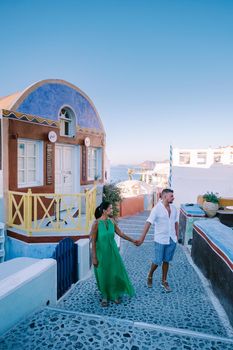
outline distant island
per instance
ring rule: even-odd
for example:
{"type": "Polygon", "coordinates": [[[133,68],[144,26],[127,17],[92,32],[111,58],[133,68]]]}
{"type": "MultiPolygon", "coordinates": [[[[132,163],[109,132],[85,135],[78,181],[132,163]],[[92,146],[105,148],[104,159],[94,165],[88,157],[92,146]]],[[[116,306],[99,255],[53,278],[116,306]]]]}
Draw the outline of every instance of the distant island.
{"type": "Polygon", "coordinates": [[[155,166],[156,162],[154,161],[147,160],[137,165],[137,167],[142,169],[149,170],[153,170],[155,166]]]}
{"type": "Polygon", "coordinates": [[[169,162],[166,160],[160,161],[155,161],[147,160],[143,162],[138,164],[112,164],[110,167],[110,177],[111,181],[116,183],[130,179],[129,178],[129,170],[134,180],[140,180],[142,171],[152,171],[158,163],[165,163],[169,162]]]}
{"type": "Polygon", "coordinates": [[[167,160],[154,161],[150,160],[146,160],[141,163],[135,164],[136,163],[120,164],[116,164],[118,163],[111,164],[111,167],[126,168],[138,169],[149,170],[153,170],[156,164],[161,163],[166,163],[169,161],[167,160]]]}
{"type": "Polygon", "coordinates": [[[112,167],[121,167],[138,168],[143,168],[148,166],[150,167],[154,167],[156,163],[156,161],[153,161],[147,160],[143,162],[138,164],[137,163],[131,164],[133,163],[127,164],[111,164],[112,167]]]}

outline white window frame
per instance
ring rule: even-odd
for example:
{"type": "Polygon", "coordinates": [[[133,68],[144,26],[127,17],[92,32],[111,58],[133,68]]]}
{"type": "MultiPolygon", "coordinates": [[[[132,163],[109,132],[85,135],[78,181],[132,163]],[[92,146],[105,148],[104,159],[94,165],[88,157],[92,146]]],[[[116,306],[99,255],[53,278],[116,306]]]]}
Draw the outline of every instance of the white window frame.
{"type": "Polygon", "coordinates": [[[76,116],[74,112],[70,107],[66,106],[65,106],[61,108],[59,113],[60,127],[60,135],[64,137],[74,137],[76,133],[76,116]],[[68,123],[68,134],[65,133],[65,124],[68,123]],[[64,114],[61,112],[64,111],[64,114]]]}
{"type": "Polygon", "coordinates": [[[102,148],[96,147],[88,147],[87,156],[87,179],[88,181],[92,181],[103,178],[102,177],[102,148]],[[92,156],[94,155],[89,153],[94,152],[95,156],[95,157],[92,156]],[[90,157],[91,155],[91,159],[90,157]]]}
{"type": "Polygon", "coordinates": [[[179,155],[179,164],[182,165],[189,165],[191,160],[191,156],[190,152],[180,152],[179,155]]]}
{"type": "Polygon", "coordinates": [[[207,152],[197,152],[197,163],[198,165],[202,165],[207,164],[207,152]]]}
{"type": "Polygon", "coordinates": [[[18,179],[18,188],[31,187],[42,186],[43,184],[43,141],[34,140],[28,139],[18,139],[17,146],[17,160],[18,168],[17,166],[18,171],[17,175],[18,179]],[[29,169],[29,163],[28,146],[31,145],[36,145],[35,164],[35,169],[29,169]],[[24,144],[25,148],[24,163],[24,168],[20,169],[19,166],[19,159],[20,157],[19,152],[19,148],[20,144],[24,144]],[[29,175],[29,170],[31,170],[35,171],[36,177],[35,181],[29,181],[28,179],[29,175]],[[25,171],[25,181],[20,183],[19,180],[19,171],[25,171]]]}

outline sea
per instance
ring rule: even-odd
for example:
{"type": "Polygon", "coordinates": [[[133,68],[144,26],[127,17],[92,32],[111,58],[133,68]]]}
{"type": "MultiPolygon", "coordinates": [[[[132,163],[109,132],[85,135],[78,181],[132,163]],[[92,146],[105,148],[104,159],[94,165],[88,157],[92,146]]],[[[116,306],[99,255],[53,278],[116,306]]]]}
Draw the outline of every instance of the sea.
{"type": "MultiPolygon", "coordinates": [[[[129,167],[130,169],[134,169],[138,168],[134,165],[115,165],[110,167],[110,182],[113,183],[117,183],[122,181],[129,180],[128,171],[129,167]]],[[[140,180],[140,174],[133,174],[132,177],[133,180],[140,180]]]]}

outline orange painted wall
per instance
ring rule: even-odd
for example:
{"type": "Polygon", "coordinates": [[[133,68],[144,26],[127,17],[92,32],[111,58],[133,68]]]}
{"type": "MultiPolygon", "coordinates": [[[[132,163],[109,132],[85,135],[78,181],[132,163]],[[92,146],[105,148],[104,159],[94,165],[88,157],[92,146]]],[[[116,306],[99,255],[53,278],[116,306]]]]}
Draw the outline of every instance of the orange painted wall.
{"type": "Polygon", "coordinates": [[[120,215],[121,217],[134,215],[135,214],[144,211],[144,197],[143,195],[139,195],[134,197],[124,198],[120,204],[120,215]]]}

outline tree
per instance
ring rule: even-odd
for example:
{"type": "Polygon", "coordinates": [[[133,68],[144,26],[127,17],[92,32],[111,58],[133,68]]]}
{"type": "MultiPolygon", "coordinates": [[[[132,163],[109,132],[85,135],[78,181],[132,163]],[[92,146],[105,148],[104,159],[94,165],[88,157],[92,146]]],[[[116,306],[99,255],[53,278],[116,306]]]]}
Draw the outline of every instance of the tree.
{"type": "Polygon", "coordinates": [[[113,210],[113,217],[115,218],[119,216],[119,204],[122,200],[121,193],[120,189],[114,184],[112,183],[110,184],[105,184],[103,188],[103,201],[108,201],[112,204],[113,210]]]}

